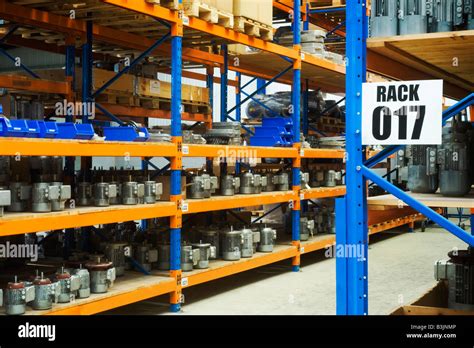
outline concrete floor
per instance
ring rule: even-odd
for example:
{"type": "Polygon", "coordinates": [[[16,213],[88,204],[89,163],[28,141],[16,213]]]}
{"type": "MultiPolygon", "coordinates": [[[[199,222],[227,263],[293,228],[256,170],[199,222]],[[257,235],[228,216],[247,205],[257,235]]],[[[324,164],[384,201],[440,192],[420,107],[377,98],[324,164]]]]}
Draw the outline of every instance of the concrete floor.
{"type": "MultiPolygon", "coordinates": [[[[335,260],[325,258],[323,252],[316,252],[302,256],[302,270],[298,273],[291,273],[288,260],[185,290],[185,302],[181,315],[234,315],[251,314],[294,315],[335,314],[335,260]]],[[[409,304],[435,285],[433,274],[433,265],[436,260],[445,258],[448,251],[455,247],[466,248],[464,243],[441,228],[430,227],[424,232],[408,233],[388,232],[372,236],[369,251],[369,314],[388,314],[402,304],[409,304]]],[[[167,314],[167,295],[113,310],[108,314],[167,314]]]]}

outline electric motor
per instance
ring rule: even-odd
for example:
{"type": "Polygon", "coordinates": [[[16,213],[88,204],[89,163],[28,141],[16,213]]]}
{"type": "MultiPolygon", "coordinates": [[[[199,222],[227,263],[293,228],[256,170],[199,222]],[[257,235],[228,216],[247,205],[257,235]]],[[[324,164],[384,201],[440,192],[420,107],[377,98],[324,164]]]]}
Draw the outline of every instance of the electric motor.
{"type": "Polygon", "coordinates": [[[408,182],[407,186],[410,191],[417,193],[433,193],[437,191],[438,187],[437,149],[435,146],[423,145],[411,145],[413,146],[408,146],[405,153],[409,160],[408,165],[408,182]]]}
{"type": "Polygon", "coordinates": [[[249,258],[253,256],[254,250],[254,244],[253,242],[254,238],[254,234],[252,230],[247,228],[245,228],[241,231],[242,235],[241,256],[243,258],[249,258]]]}
{"type": "Polygon", "coordinates": [[[29,202],[31,197],[32,186],[27,183],[23,182],[11,182],[9,187],[11,194],[11,204],[7,208],[8,211],[13,212],[22,212],[27,211],[29,202]]]}
{"type": "Polygon", "coordinates": [[[82,265],[80,265],[80,268],[73,270],[73,274],[79,278],[79,281],[80,285],[78,290],[77,291],[77,298],[81,299],[89,297],[91,292],[90,287],[90,275],[89,271],[85,268],[82,268],[82,265]]]}
{"type": "Polygon", "coordinates": [[[90,182],[82,181],[77,183],[76,190],[76,202],[78,206],[82,207],[86,207],[91,205],[95,202],[94,201],[92,194],[92,185],[90,182]]]}
{"type": "Polygon", "coordinates": [[[195,260],[192,246],[190,245],[182,245],[181,248],[181,270],[185,272],[192,271],[195,264],[195,260]]]}
{"type": "Polygon", "coordinates": [[[216,248],[212,246],[208,243],[204,243],[201,241],[200,243],[196,243],[192,244],[193,249],[193,257],[196,256],[197,258],[195,265],[195,268],[200,269],[205,269],[209,267],[209,259],[214,258],[215,260],[216,256],[216,248]],[[194,252],[197,250],[196,254],[194,252]]]}
{"type": "Polygon", "coordinates": [[[314,169],[310,171],[310,186],[313,187],[319,187],[323,185],[324,180],[324,176],[325,172],[322,170],[316,169],[314,169]]]}
{"type": "Polygon", "coordinates": [[[116,197],[117,193],[117,191],[116,186],[108,183],[102,182],[98,182],[93,185],[93,189],[94,205],[98,207],[105,207],[110,205],[110,198],[112,198],[116,197]]]}
{"type": "Polygon", "coordinates": [[[57,302],[60,294],[61,287],[59,282],[52,283],[49,278],[44,278],[43,273],[41,273],[41,276],[36,278],[33,282],[33,284],[35,291],[35,297],[31,304],[32,308],[36,310],[46,310],[52,308],[53,303],[57,302]]]}
{"type": "Polygon", "coordinates": [[[263,186],[262,191],[267,192],[271,192],[276,190],[276,179],[275,174],[271,173],[272,172],[268,172],[264,174],[263,173],[262,177],[265,177],[266,184],[267,185],[263,186]]]}
{"type": "Polygon", "coordinates": [[[216,252],[215,256],[211,255],[210,257],[211,259],[216,258],[220,255],[219,240],[219,230],[210,228],[210,229],[200,231],[200,240],[204,243],[208,243],[212,246],[216,248],[216,252]]]}
{"type": "Polygon", "coordinates": [[[116,276],[123,276],[125,272],[126,263],[125,256],[125,248],[129,244],[120,242],[113,242],[109,243],[104,243],[103,250],[107,260],[110,260],[115,268],[116,272],[116,276]]]}
{"type": "Polygon", "coordinates": [[[448,296],[448,306],[453,309],[474,311],[474,253],[470,247],[468,250],[456,250],[448,253],[450,260],[440,260],[435,263],[434,268],[436,280],[444,280],[448,282],[449,295],[448,296]]]}
{"type": "Polygon", "coordinates": [[[90,274],[90,287],[91,293],[106,293],[110,287],[112,287],[116,278],[115,269],[112,264],[112,262],[102,262],[99,257],[98,259],[94,261],[88,262],[85,266],[88,270],[90,274]]]}
{"type": "Polygon", "coordinates": [[[315,228],[314,220],[311,220],[306,217],[301,217],[300,220],[300,240],[302,241],[306,241],[309,239],[310,235],[313,236],[314,226],[315,228]]]}
{"type": "Polygon", "coordinates": [[[397,2],[394,0],[373,0],[371,4],[371,8],[370,29],[371,37],[381,37],[396,36],[397,34],[398,23],[397,18],[397,2]]]}
{"type": "Polygon", "coordinates": [[[399,0],[399,9],[398,13],[399,23],[399,34],[402,35],[427,33],[427,23],[428,25],[426,10],[426,0],[399,0]]]}
{"type": "Polygon", "coordinates": [[[159,244],[157,245],[158,253],[158,257],[157,268],[160,270],[170,270],[170,245],[168,244],[159,244]]]}
{"type": "Polygon", "coordinates": [[[0,188],[0,217],[2,217],[4,213],[4,207],[8,207],[11,203],[11,191],[5,188],[1,187],[0,188]]]}
{"type": "Polygon", "coordinates": [[[25,282],[17,280],[16,276],[14,282],[8,282],[6,290],[5,288],[4,301],[5,311],[7,315],[20,315],[25,313],[26,309],[26,304],[34,300],[35,296],[35,291],[34,286],[25,283],[25,282]]]}
{"type": "Polygon", "coordinates": [[[241,182],[240,189],[240,193],[243,194],[254,194],[256,189],[255,188],[257,183],[256,182],[254,174],[253,174],[249,172],[245,172],[247,173],[242,173],[240,177],[240,184],[241,182]]]}
{"type": "Polygon", "coordinates": [[[290,186],[290,182],[288,173],[284,172],[275,176],[275,182],[277,191],[288,191],[290,186]]]}
{"type": "Polygon", "coordinates": [[[226,196],[233,196],[240,187],[240,179],[239,177],[235,177],[231,175],[223,175],[221,178],[221,195],[226,196]]]}
{"type": "Polygon", "coordinates": [[[148,244],[145,243],[141,244],[137,244],[133,246],[133,256],[136,261],[140,264],[143,269],[149,272],[152,268],[152,264],[158,261],[158,250],[153,248],[148,244]]]}
{"type": "MultiPolygon", "coordinates": [[[[455,18],[455,0],[427,0],[427,15],[429,18],[429,26],[430,32],[447,32],[453,30],[453,22],[455,18]]],[[[459,7],[459,14],[462,23],[462,6],[459,7]]]]}
{"type": "Polygon", "coordinates": [[[32,212],[52,212],[52,201],[60,199],[60,186],[55,186],[48,183],[34,183],[32,190],[32,212]]]}
{"type": "Polygon", "coordinates": [[[144,195],[144,185],[130,180],[121,184],[121,192],[122,204],[127,205],[136,205],[138,204],[140,199],[143,199],[144,195]]]}
{"type": "Polygon", "coordinates": [[[163,192],[163,188],[162,183],[156,183],[158,182],[148,180],[143,183],[144,187],[144,195],[143,199],[145,204],[155,204],[160,198],[163,192]]]}
{"type": "Polygon", "coordinates": [[[55,276],[56,280],[60,285],[60,293],[58,297],[58,303],[68,303],[72,301],[76,298],[76,292],[80,287],[80,277],[72,275],[66,270],[65,270],[63,266],[60,270],[58,270],[55,276]]]}
{"type": "Polygon", "coordinates": [[[121,196],[122,187],[121,183],[117,181],[113,181],[109,183],[111,184],[109,185],[114,185],[116,188],[116,195],[113,197],[109,197],[109,204],[112,205],[118,205],[122,204],[122,194],[121,196]]]}
{"type": "Polygon", "coordinates": [[[219,235],[220,235],[220,248],[223,260],[233,261],[241,259],[242,231],[232,230],[226,231],[221,231],[219,235]]]}
{"type": "Polygon", "coordinates": [[[258,245],[258,249],[256,249],[260,252],[273,252],[274,245],[275,239],[276,241],[277,235],[276,230],[268,227],[265,227],[260,230],[260,241],[258,245]]]}

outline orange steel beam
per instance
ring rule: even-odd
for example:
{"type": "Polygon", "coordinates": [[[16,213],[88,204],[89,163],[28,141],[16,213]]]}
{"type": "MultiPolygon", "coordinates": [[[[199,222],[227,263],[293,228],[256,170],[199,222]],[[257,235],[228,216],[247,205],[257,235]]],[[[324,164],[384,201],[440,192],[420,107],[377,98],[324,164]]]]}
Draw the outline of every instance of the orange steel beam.
{"type": "Polygon", "coordinates": [[[282,191],[280,192],[274,192],[264,193],[257,195],[242,195],[242,194],[230,197],[218,196],[207,199],[203,199],[187,200],[188,210],[183,212],[183,214],[189,214],[201,212],[215,211],[261,205],[279,203],[289,202],[297,199],[298,197],[296,191],[282,191]]]}
{"type": "Polygon", "coordinates": [[[301,194],[303,195],[304,199],[311,199],[326,198],[342,196],[346,194],[346,190],[345,186],[337,186],[335,187],[326,187],[306,189],[301,190],[301,194]]]}
{"type": "MultiPolygon", "coordinates": [[[[103,107],[113,114],[117,116],[124,116],[146,118],[150,118],[171,119],[171,111],[167,110],[149,109],[141,107],[120,105],[116,104],[100,103],[103,107]]],[[[206,114],[194,113],[182,112],[182,121],[207,122],[212,122],[212,114],[206,114]]],[[[95,111],[99,114],[103,113],[99,110],[95,111]]]]}
{"type": "Polygon", "coordinates": [[[183,157],[194,157],[233,158],[231,159],[240,158],[296,158],[298,155],[296,148],[281,148],[246,146],[235,146],[203,145],[188,144],[190,145],[185,145],[187,150],[183,157]]]}
{"type": "Polygon", "coordinates": [[[335,243],[336,239],[335,240],[335,235],[327,236],[327,237],[322,239],[315,237],[318,239],[314,240],[306,241],[301,242],[300,251],[301,254],[312,252],[326,248],[327,246],[331,246],[335,243]]]}
{"type": "Polygon", "coordinates": [[[5,88],[17,90],[39,92],[46,93],[59,94],[68,95],[71,91],[71,86],[69,82],[64,82],[50,81],[31,78],[25,76],[13,75],[0,75],[0,87],[5,88]]]}
{"type": "Polygon", "coordinates": [[[61,212],[43,213],[6,213],[0,220],[0,236],[4,236],[55,230],[69,228],[73,228],[111,223],[171,216],[176,214],[176,204],[172,202],[160,202],[155,204],[132,206],[134,207],[117,206],[102,208],[90,207],[70,209],[61,212]]]}
{"type": "Polygon", "coordinates": [[[45,313],[47,315],[90,315],[106,311],[126,305],[169,293],[173,292],[176,288],[176,281],[172,278],[169,280],[161,280],[155,285],[140,287],[134,290],[114,295],[109,294],[115,290],[109,290],[109,293],[105,295],[99,294],[101,295],[93,294],[90,298],[83,300],[76,300],[74,304],[66,305],[64,309],[62,304],[54,306],[52,310],[45,313]]]}
{"type": "Polygon", "coordinates": [[[212,269],[212,262],[210,269],[196,272],[187,276],[183,273],[183,278],[187,278],[188,283],[187,287],[196,285],[214,280],[266,265],[294,257],[298,254],[297,248],[294,246],[289,246],[282,250],[277,250],[272,253],[262,255],[257,253],[253,258],[245,259],[235,262],[229,262],[229,263],[217,268],[212,269]]]}
{"type": "Polygon", "coordinates": [[[344,150],[332,149],[308,149],[304,148],[300,151],[302,151],[301,157],[304,158],[314,158],[335,159],[343,159],[345,156],[345,152],[344,150]]]}
{"type": "Polygon", "coordinates": [[[13,156],[19,155],[24,156],[75,156],[114,157],[172,157],[177,155],[177,149],[175,145],[164,143],[128,142],[111,142],[97,141],[75,140],[47,139],[17,138],[0,138],[0,155],[13,156]]]}

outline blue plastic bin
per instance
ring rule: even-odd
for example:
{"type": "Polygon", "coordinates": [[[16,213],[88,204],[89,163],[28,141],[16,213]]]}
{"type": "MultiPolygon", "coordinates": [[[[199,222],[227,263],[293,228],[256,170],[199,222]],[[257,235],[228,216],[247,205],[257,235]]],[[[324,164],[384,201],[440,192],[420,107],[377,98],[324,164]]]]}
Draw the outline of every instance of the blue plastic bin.
{"type": "Polygon", "coordinates": [[[26,136],[30,138],[39,138],[40,136],[40,129],[39,122],[36,120],[26,120],[26,121],[28,128],[28,132],[26,136]]]}
{"type": "Polygon", "coordinates": [[[28,133],[28,126],[26,120],[10,120],[5,117],[0,117],[0,136],[7,137],[26,137],[28,133]]]}
{"type": "Polygon", "coordinates": [[[53,138],[57,137],[58,133],[58,127],[56,122],[46,121],[38,121],[39,126],[40,130],[40,138],[53,138]]]}
{"type": "Polygon", "coordinates": [[[145,128],[139,128],[137,129],[133,127],[103,127],[104,136],[106,141],[116,141],[139,142],[143,142],[149,140],[149,131],[145,128]]]}
{"type": "Polygon", "coordinates": [[[63,123],[57,123],[58,131],[58,138],[63,139],[78,139],[89,140],[95,135],[92,124],[76,124],[68,122],[63,123]]]}

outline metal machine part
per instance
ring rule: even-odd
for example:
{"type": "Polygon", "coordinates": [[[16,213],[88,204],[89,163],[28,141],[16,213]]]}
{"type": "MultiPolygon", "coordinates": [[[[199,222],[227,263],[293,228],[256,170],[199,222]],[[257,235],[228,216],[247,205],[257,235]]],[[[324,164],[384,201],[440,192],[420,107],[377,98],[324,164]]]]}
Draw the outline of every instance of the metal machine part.
{"type": "Polygon", "coordinates": [[[115,268],[113,267],[112,262],[102,262],[100,258],[96,260],[88,263],[85,266],[88,270],[90,274],[90,287],[91,293],[106,293],[110,287],[112,287],[116,278],[115,268]]]}
{"type": "Polygon", "coordinates": [[[471,186],[470,170],[471,160],[471,152],[470,144],[472,136],[472,128],[470,123],[459,121],[457,118],[452,121],[451,127],[444,127],[442,137],[442,145],[438,147],[439,180],[440,193],[445,196],[455,196],[453,197],[463,196],[470,192],[471,186]]]}
{"type": "Polygon", "coordinates": [[[200,231],[200,239],[202,243],[208,243],[212,246],[215,247],[216,251],[215,255],[211,255],[209,259],[214,259],[218,257],[220,255],[219,230],[217,229],[210,228],[205,230],[200,231]]]}
{"type": "Polygon", "coordinates": [[[63,183],[59,182],[54,182],[50,185],[57,187],[58,187],[59,193],[59,197],[56,199],[52,199],[51,202],[51,210],[54,211],[61,211],[65,210],[65,202],[70,199],[71,199],[71,186],[69,185],[63,185],[63,183]]]}
{"type": "Polygon", "coordinates": [[[140,184],[131,180],[131,177],[130,180],[121,184],[121,192],[122,204],[127,205],[137,205],[142,198],[143,200],[144,194],[145,189],[144,184],[140,184]]]}
{"type": "Polygon", "coordinates": [[[461,0],[426,0],[426,13],[428,17],[429,29],[430,32],[443,32],[452,31],[455,18],[458,18],[456,22],[457,26],[463,22],[462,14],[463,10],[461,0]]]}
{"type": "Polygon", "coordinates": [[[467,19],[467,30],[471,30],[474,29],[474,0],[465,0],[464,7],[464,13],[467,19]]]}
{"type": "Polygon", "coordinates": [[[60,186],[54,185],[47,183],[34,183],[32,190],[32,212],[52,212],[52,201],[56,201],[60,199],[60,186]]]}
{"type": "Polygon", "coordinates": [[[160,270],[170,270],[170,245],[168,244],[159,244],[157,245],[158,253],[158,257],[157,268],[160,270]]]}
{"type": "Polygon", "coordinates": [[[60,293],[61,287],[59,282],[51,282],[50,278],[45,278],[42,272],[41,276],[36,278],[33,282],[33,284],[35,291],[35,296],[34,300],[30,303],[31,307],[36,310],[46,310],[52,308],[53,303],[57,303],[60,293]]]}
{"type": "Polygon", "coordinates": [[[199,253],[199,249],[194,249],[197,251],[193,251],[193,249],[192,245],[182,245],[181,248],[181,269],[185,272],[192,271],[194,266],[197,265],[197,261],[199,253]]]}
{"type": "Polygon", "coordinates": [[[117,181],[112,181],[111,180],[110,185],[115,185],[116,189],[116,193],[115,197],[109,197],[109,205],[118,205],[122,204],[122,194],[121,196],[122,187],[121,183],[117,181]]]}
{"type": "Polygon", "coordinates": [[[17,277],[15,275],[15,280],[7,284],[4,295],[4,301],[5,313],[8,315],[20,315],[25,313],[26,309],[26,304],[34,300],[35,298],[35,290],[34,286],[28,284],[22,281],[18,281],[17,277]]]}
{"type": "Polygon", "coordinates": [[[221,190],[220,188],[221,195],[226,196],[234,196],[237,191],[238,193],[238,191],[240,187],[240,179],[239,177],[235,177],[231,175],[223,175],[221,178],[221,190]]]}
{"type": "Polygon", "coordinates": [[[289,174],[285,172],[284,172],[275,176],[275,180],[276,188],[277,191],[288,191],[290,186],[289,174]]]}
{"type": "Polygon", "coordinates": [[[144,188],[144,195],[143,200],[145,204],[153,204],[157,202],[160,198],[163,192],[163,188],[162,183],[158,183],[154,181],[148,180],[143,182],[144,188]]]}
{"type": "Polygon", "coordinates": [[[6,189],[0,188],[0,217],[3,216],[4,212],[4,207],[8,207],[11,203],[11,191],[6,189]]]}
{"type": "Polygon", "coordinates": [[[239,191],[242,194],[254,194],[255,192],[255,184],[256,186],[254,174],[253,174],[249,172],[245,172],[247,173],[242,173],[240,177],[240,183],[241,183],[239,191]]]}
{"type": "Polygon", "coordinates": [[[200,269],[205,269],[209,267],[209,260],[211,259],[215,259],[216,257],[216,248],[210,244],[208,243],[204,243],[201,241],[197,243],[192,244],[193,250],[193,257],[196,256],[197,260],[193,260],[196,262],[195,267],[195,268],[200,269]],[[195,250],[199,250],[196,253],[195,250]]]}
{"type": "Polygon", "coordinates": [[[428,25],[426,6],[426,0],[399,0],[398,20],[399,24],[399,34],[401,35],[426,33],[428,25]]]}
{"type": "Polygon", "coordinates": [[[300,171],[300,180],[302,189],[307,189],[311,187],[309,185],[310,177],[308,172],[304,172],[300,171]]]}
{"type": "Polygon", "coordinates": [[[266,176],[263,176],[259,174],[255,174],[254,176],[255,184],[254,193],[256,194],[260,194],[262,191],[263,187],[266,187],[267,185],[267,180],[266,176]]]}
{"type": "Polygon", "coordinates": [[[144,244],[133,245],[133,256],[136,261],[143,267],[143,269],[149,272],[152,268],[152,264],[158,262],[158,250],[152,248],[150,244],[142,243],[144,244]]]}
{"type": "Polygon", "coordinates": [[[311,235],[311,238],[314,234],[315,225],[315,221],[311,220],[306,217],[301,217],[300,220],[300,240],[303,241],[307,241],[311,235]]]}
{"type": "Polygon", "coordinates": [[[240,260],[241,256],[242,236],[242,231],[234,230],[233,229],[226,231],[220,231],[220,248],[222,257],[224,260],[231,261],[240,260]]]}
{"type": "Polygon", "coordinates": [[[242,238],[241,255],[242,258],[249,258],[253,256],[254,252],[254,233],[251,229],[245,228],[241,231],[242,235],[242,238]]]}
{"type": "Polygon", "coordinates": [[[79,278],[80,287],[77,291],[77,298],[84,299],[82,298],[87,298],[89,297],[91,292],[90,287],[90,275],[89,271],[85,268],[82,268],[82,265],[80,265],[80,268],[73,270],[73,274],[79,278]]]}
{"type": "Polygon", "coordinates": [[[240,122],[216,122],[212,124],[212,129],[208,129],[206,133],[203,136],[208,144],[223,145],[242,145],[241,130],[241,126],[240,122]]]}
{"type": "Polygon", "coordinates": [[[334,170],[329,170],[324,172],[324,186],[327,187],[334,187],[336,186],[338,181],[342,179],[342,173],[334,170]]]}
{"type": "Polygon", "coordinates": [[[450,260],[440,260],[435,263],[434,268],[434,276],[436,280],[444,280],[448,282],[449,295],[448,296],[448,307],[453,309],[474,311],[474,253],[471,248],[467,250],[454,250],[448,253],[450,260]]]}
{"type": "Polygon", "coordinates": [[[218,182],[218,178],[215,176],[211,176],[208,174],[203,174],[201,175],[196,175],[191,178],[191,183],[187,185],[188,189],[188,194],[191,199],[197,199],[210,198],[213,193],[219,188],[218,182]]]}
{"type": "Polygon", "coordinates": [[[313,187],[319,187],[323,185],[324,181],[324,176],[325,172],[322,170],[316,169],[314,169],[310,171],[310,186],[313,187]]]}
{"type": "Polygon", "coordinates": [[[277,232],[276,230],[269,227],[265,227],[260,229],[260,242],[259,242],[257,250],[260,252],[273,252],[274,246],[275,241],[277,237],[277,232]]]}
{"type": "Polygon", "coordinates": [[[55,276],[56,280],[60,285],[60,289],[58,299],[58,303],[68,303],[72,301],[76,298],[76,291],[80,289],[81,284],[80,281],[80,277],[76,275],[72,275],[66,270],[62,267],[61,269],[57,271],[55,276]]]}
{"type": "Polygon", "coordinates": [[[276,190],[276,176],[272,172],[268,172],[263,174],[262,173],[262,178],[265,178],[266,181],[266,185],[262,187],[262,191],[267,192],[271,192],[276,190]]]}
{"type": "Polygon", "coordinates": [[[23,182],[11,182],[9,187],[11,194],[11,203],[8,207],[7,210],[11,212],[23,212],[28,210],[28,205],[31,198],[31,194],[32,186],[27,183],[23,182]]]}
{"type": "Polygon", "coordinates": [[[407,186],[410,191],[417,193],[433,193],[437,191],[438,187],[438,177],[437,154],[437,150],[436,146],[422,145],[413,145],[406,147],[405,155],[408,159],[408,181],[407,186]]]}
{"type": "Polygon", "coordinates": [[[125,253],[125,249],[128,245],[127,243],[117,242],[111,242],[109,243],[105,243],[102,248],[105,256],[108,260],[110,260],[115,268],[117,277],[124,275],[126,266],[125,253]]]}
{"type": "Polygon", "coordinates": [[[83,182],[78,182],[76,188],[76,204],[79,206],[89,206],[93,205],[94,201],[92,193],[92,184],[89,182],[81,181],[83,182]]]}
{"type": "Polygon", "coordinates": [[[183,143],[186,144],[207,144],[206,139],[199,134],[196,134],[189,130],[183,130],[183,143]]]}
{"type": "Polygon", "coordinates": [[[370,32],[371,37],[379,37],[396,36],[398,27],[397,14],[397,1],[378,0],[374,0],[371,4],[370,32]]]}
{"type": "Polygon", "coordinates": [[[98,182],[93,185],[93,192],[94,206],[101,207],[105,207],[110,205],[110,199],[117,196],[117,188],[115,185],[104,182],[98,182]]]}

